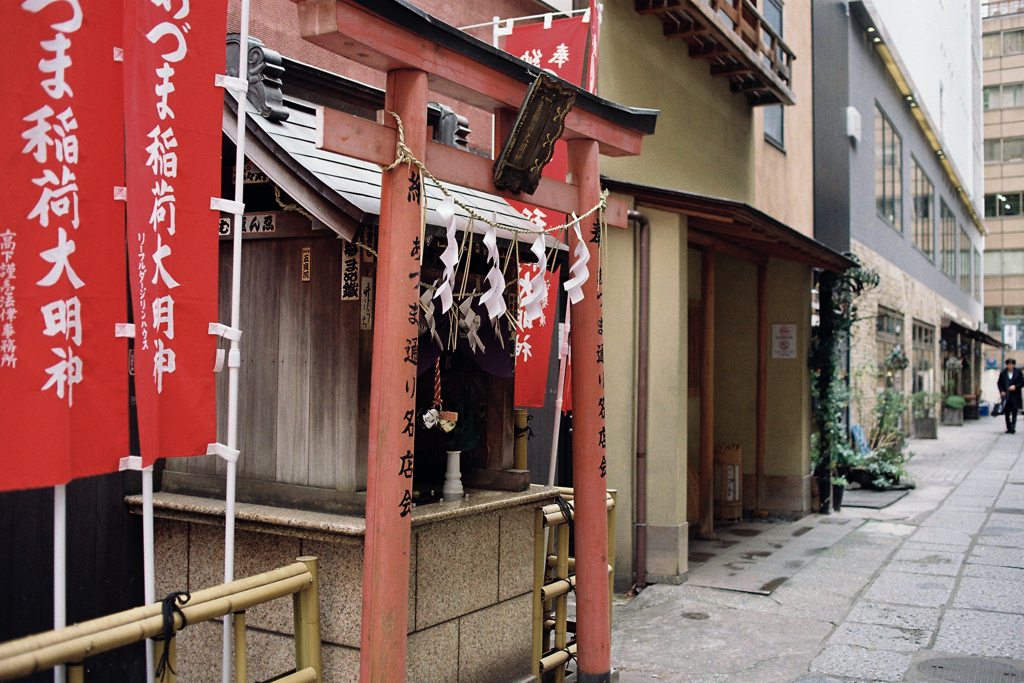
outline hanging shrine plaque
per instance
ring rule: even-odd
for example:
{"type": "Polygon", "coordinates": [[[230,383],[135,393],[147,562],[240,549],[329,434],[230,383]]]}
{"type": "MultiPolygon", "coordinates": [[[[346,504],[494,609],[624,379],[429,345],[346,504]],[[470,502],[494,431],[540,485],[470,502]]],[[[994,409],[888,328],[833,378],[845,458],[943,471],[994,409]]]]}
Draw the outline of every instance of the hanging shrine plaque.
{"type": "Polygon", "coordinates": [[[564,132],[565,118],[575,102],[576,92],[558,80],[541,72],[530,87],[520,108],[511,133],[495,163],[493,180],[495,187],[517,193],[533,194],[537,190],[544,166],[551,160],[556,142],[564,132]]]}

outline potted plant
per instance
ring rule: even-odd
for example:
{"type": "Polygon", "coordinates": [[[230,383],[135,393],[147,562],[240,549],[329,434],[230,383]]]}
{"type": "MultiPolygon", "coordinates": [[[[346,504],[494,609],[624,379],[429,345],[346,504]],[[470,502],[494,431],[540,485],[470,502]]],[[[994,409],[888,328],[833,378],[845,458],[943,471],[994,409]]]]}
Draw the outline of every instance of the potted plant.
{"type": "Polygon", "coordinates": [[[949,426],[963,426],[963,411],[966,401],[962,396],[954,395],[946,397],[943,407],[942,414],[942,424],[949,426]]]}
{"type": "Polygon", "coordinates": [[[843,494],[846,487],[849,483],[845,476],[839,475],[833,475],[830,479],[831,486],[832,506],[833,510],[840,511],[842,507],[843,494]]]}
{"type": "Polygon", "coordinates": [[[935,406],[942,398],[940,394],[922,391],[912,394],[911,398],[913,418],[913,429],[915,438],[928,439],[937,439],[937,419],[935,415],[935,406]]]}

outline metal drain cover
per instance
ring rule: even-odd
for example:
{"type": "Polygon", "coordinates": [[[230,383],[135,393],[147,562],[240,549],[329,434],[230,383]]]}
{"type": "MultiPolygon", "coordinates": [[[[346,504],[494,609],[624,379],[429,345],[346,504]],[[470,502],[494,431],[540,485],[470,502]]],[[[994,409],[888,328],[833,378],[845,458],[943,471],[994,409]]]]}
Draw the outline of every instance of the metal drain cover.
{"type": "Polygon", "coordinates": [[[926,660],[918,664],[918,671],[933,680],[960,683],[1024,683],[1024,670],[1014,665],[996,661],[970,657],[952,657],[926,660]]]}

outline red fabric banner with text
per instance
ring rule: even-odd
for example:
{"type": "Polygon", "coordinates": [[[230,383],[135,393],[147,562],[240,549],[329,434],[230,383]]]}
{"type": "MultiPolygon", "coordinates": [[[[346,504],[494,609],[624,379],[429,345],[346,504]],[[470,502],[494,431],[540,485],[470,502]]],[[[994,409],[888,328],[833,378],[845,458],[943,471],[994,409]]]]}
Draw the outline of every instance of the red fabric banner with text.
{"type": "MultiPolygon", "coordinates": [[[[514,27],[506,38],[504,50],[569,82],[594,91],[597,53],[596,30],[592,39],[590,13],[579,16],[552,21],[546,28],[544,22],[514,27]]],[[[515,375],[515,405],[522,407],[542,407],[544,403],[544,387],[547,381],[551,339],[560,322],[555,319],[553,302],[558,290],[549,287],[550,293],[543,320],[534,322],[530,333],[531,351],[529,355],[517,352],[515,375]]],[[[537,226],[543,228],[556,226],[565,222],[566,215],[540,209],[531,205],[510,200],[510,204],[537,226]]],[[[567,156],[565,142],[557,141],[552,159],[543,170],[543,176],[565,182],[567,170],[567,156]]],[[[571,409],[571,396],[567,373],[563,407],[567,410],[571,409]]],[[[529,266],[521,266],[520,278],[524,277],[529,266]]],[[[517,335],[521,338],[527,333],[520,325],[517,335]]]]}
{"type": "Polygon", "coordinates": [[[124,243],[124,203],[115,199],[115,187],[123,186],[122,107],[122,64],[116,60],[121,45],[122,3],[103,0],[6,0],[0,4],[0,21],[9,37],[4,81],[5,103],[0,112],[0,149],[5,187],[0,212],[0,491],[65,484],[73,478],[117,471],[120,457],[128,455],[127,341],[115,336],[115,324],[127,321],[124,243]]]}
{"type": "MultiPolygon", "coordinates": [[[[557,296],[560,278],[558,270],[549,275],[542,315],[539,319],[527,322],[521,307],[516,332],[515,405],[522,407],[544,407],[548,370],[553,331],[558,328],[558,322],[555,318],[557,296]]],[[[520,299],[524,296],[529,281],[539,273],[539,265],[520,264],[519,283],[520,299]]]]}
{"type": "Polygon", "coordinates": [[[224,91],[215,85],[215,76],[224,71],[226,8],[225,1],[128,0],[125,25],[126,121],[125,131],[128,199],[128,255],[135,328],[135,374],[141,454],[145,465],[159,458],[204,455],[208,443],[216,441],[214,365],[217,339],[208,334],[209,323],[217,321],[219,212],[210,209],[210,200],[221,195],[221,127],[224,91]]]}

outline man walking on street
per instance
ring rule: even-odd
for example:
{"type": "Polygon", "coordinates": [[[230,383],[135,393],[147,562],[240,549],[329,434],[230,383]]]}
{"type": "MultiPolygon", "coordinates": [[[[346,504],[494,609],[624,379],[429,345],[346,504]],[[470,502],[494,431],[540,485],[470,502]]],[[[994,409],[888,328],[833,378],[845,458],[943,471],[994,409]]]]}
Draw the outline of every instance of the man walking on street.
{"type": "Polygon", "coordinates": [[[1007,433],[1015,433],[1017,415],[1017,411],[1024,409],[1022,402],[1022,386],[1024,386],[1024,374],[1016,368],[1015,359],[1007,358],[1005,362],[1006,366],[999,376],[997,383],[1004,405],[1003,409],[1007,433]]]}

